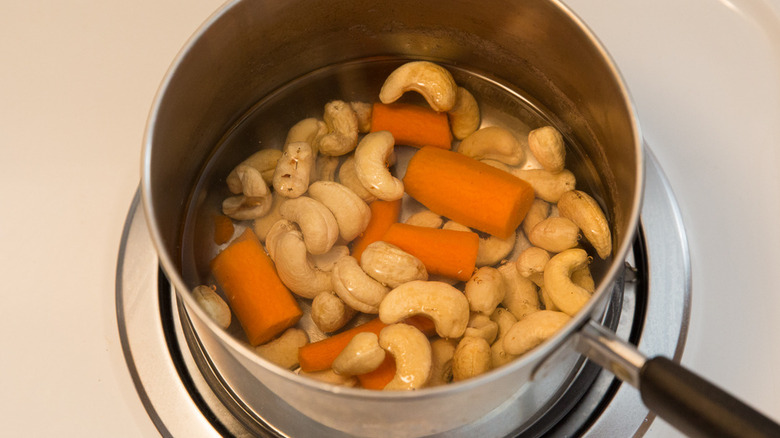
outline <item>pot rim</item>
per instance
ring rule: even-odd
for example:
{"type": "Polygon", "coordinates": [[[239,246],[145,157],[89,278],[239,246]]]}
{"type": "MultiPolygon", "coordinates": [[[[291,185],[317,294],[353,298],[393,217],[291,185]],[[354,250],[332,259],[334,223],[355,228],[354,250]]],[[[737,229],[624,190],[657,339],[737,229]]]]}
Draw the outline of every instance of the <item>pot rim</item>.
{"type": "Polygon", "coordinates": [[[631,128],[634,135],[635,162],[637,183],[629,216],[626,220],[628,234],[613,253],[609,268],[590,300],[561,330],[538,346],[509,363],[474,378],[441,386],[411,391],[378,391],[337,386],[301,376],[270,362],[256,354],[253,347],[237,339],[219,326],[203,311],[192,296],[170,255],[162,250],[162,235],[156,224],[151,191],[151,156],[155,127],[160,106],[177,69],[192,48],[209,28],[242,0],[231,0],[212,13],[189,38],[170,65],[157,91],[148,117],[143,139],[141,167],[141,190],[143,209],[148,228],[160,262],[179,299],[183,300],[189,317],[191,311],[222,342],[245,359],[261,365],[264,370],[314,390],[354,398],[377,400],[397,400],[434,398],[446,393],[468,391],[487,382],[502,378],[529,364],[542,362],[569,341],[580,328],[590,321],[595,310],[611,292],[615,280],[624,267],[623,263],[632,247],[637,231],[645,183],[643,142],[635,106],[623,77],[612,58],[596,36],[580,18],[563,3],[557,0],[552,1],[566,17],[579,27],[605,62],[614,78],[630,116],[631,128]]]}

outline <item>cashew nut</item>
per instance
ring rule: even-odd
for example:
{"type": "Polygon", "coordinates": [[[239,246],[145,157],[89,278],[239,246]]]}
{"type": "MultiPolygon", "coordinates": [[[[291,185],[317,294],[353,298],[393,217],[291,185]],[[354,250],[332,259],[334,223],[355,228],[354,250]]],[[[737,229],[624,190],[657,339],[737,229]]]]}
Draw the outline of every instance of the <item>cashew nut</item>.
{"type": "Polygon", "coordinates": [[[281,367],[289,369],[295,368],[298,364],[298,349],[309,342],[308,336],[304,330],[292,327],[286,330],[277,338],[265,344],[256,347],[255,350],[258,355],[275,364],[281,367]]]}
{"type": "MultiPolygon", "coordinates": [[[[494,265],[502,260],[510,254],[514,248],[517,239],[517,235],[514,231],[508,238],[504,239],[484,233],[479,233],[479,241],[477,257],[475,263],[477,267],[494,265]]],[[[448,221],[443,225],[442,229],[473,232],[472,229],[454,221],[448,221]]]]}
{"type": "Polygon", "coordinates": [[[443,222],[443,218],[437,214],[429,210],[424,210],[419,212],[412,215],[403,222],[410,225],[432,228],[440,228],[443,222]]]}
{"type": "Polygon", "coordinates": [[[314,255],[309,254],[313,264],[316,268],[326,272],[331,272],[339,259],[349,255],[349,248],[345,245],[334,245],[329,251],[323,254],[314,255]]]}
{"type": "Polygon", "coordinates": [[[270,194],[260,197],[248,197],[244,195],[237,195],[226,198],[222,203],[222,210],[225,215],[236,220],[252,220],[263,216],[270,211],[272,203],[272,196],[270,194]]]}
{"type": "Polygon", "coordinates": [[[558,210],[560,215],[569,219],[577,225],[582,232],[584,236],[596,250],[600,258],[605,259],[611,254],[612,246],[610,228],[603,211],[595,200],[590,196],[584,192],[577,190],[573,190],[563,194],[558,203],[558,210]]]}
{"type": "Polygon", "coordinates": [[[278,275],[284,284],[294,293],[304,298],[312,299],[321,293],[332,290],[331,275],[315,268],[309,258],[303,238],[299,231],[288,231],[281,234],[275,244],[275,262],[278,275]]]}
{"type": "Polygon", "coordinates": [[[423,263],[417,258],[394,245],[381,241],[377,241],[368,245],[363,252],[361,256],[360,264],[365,272],[370,276],[381,283],[392,288],[396,287],[404,283],[415,280],[428,280],[428,274],[423,263]]]}
{"type": "Polygon", "coordinates": [[[280,208],[280,213],[282,217],[295,223],[300,227],[308,251],[313,254],[323,254],[332,248],[339,236],[339,230],[338,223],[328,207],[319,201],[309,197],[302,196],[297,198],[287,200],[280,208]]]}
{"type": "Polygon", "coordinates": [[[227,329],[231,323],[231,311],[228,305],[222,297],[216,292],[215,288],[203,285],[199,285],[192,290],[192,295],[198,304],[214,322],[221,327],[227,329]]]}
{"type": "Polygon", "coordinates": [[[360,266],[355,258],[351,256],[346,256],[339,259],[336,263],[332,271],[332,286],[337,295],[349,306],[363,313],[375,314],[379,312],[379,308],[380,304],[388,293],[389,289],[366,274],[360,266]]]}
{"type": "Polygon", "coordinates": [[[579,228],[574,222],[564,217],[549,217],[535,226],[527,237],[533,245],[554,253],[558,253],[577,246],[580,237],[579,228]]]}
{"type": "Polygon", "coordinates": [[[380,199],[388,201],[400,199],[404,193],[404,187],[402,181],[391,174],[388,168],[395,161],[394,148],[394,139],[390,131],[378,131],[366,135],[360,142],[355,151],[355,170],[359,181],[370,193],[380,199]]]}
{"type": "Polygon", "coordinates": [[[560,309],[555,305],[546,288],[540,286],[539,294],[541,298],[541,302],[545,310],[560,311],[560,309]]]}
{"type": "Polygon", "coordinates": [[[231,193],[236,194],[242,193],[248,196],[263,196],[265,193],[255,194],[255,190],[246,191],[245,179],[250,178],[250,185],[260,184],[254,179],[257,175],[261,176],[267,192],[268,184],[272,184],[273,174],[278,161],[282,154],[282,151],[275,149],[264,149],[256,152],[240,163],[226,178],[226,182],[231,193]],[[252,170],[244,169],[243,172],[248,174],[243,176],[239,174],[239,170],[245,167],[252,170]]]}
{"type": "Polygon", "coordinates": [[[541,221],[549,217],[551,208],[549,203],[536,197],[532,203],[522,223],[523,230],[526,236],[530,234],[531,230],[541,221]]]}
{"type": "Polygon", "coordinates": [[[554,303],[562,312],[573,316],[584,306],[591,296],[589,291],[573,282],[571,278],[572,273],[588,266],[590,258],[584,249],[574,248],[562,252],[552,257],[545,267],[544,274],[545,289],[554,303]]]}
{"type": "Polygon", "coordinates": [[[448,111],[448,115],[452,132],[457,139],[461,140],[467,137],[478,129],[481,123],[480,110],[475,98],[469,91],[462,87],[457,87],[455,103],[453,107],[448,111]]]}
{"type": "Polygon", "coordinates": [[[281,237],[287,232],[300,232],[300,231],[296,224],[288,220],[281,218],[274,223],[269,229],[266,234],[265,241],[265,246],[270,258],[276,262],[276,257],[275,253],[277,244],[281,237]]]}
{"type": "Polygon", "coordinates": [[[522,164],[524,157],[524,150],[521,144],[512,132],[507,129],[497,126],[488,126],[480,129],[470,135],[463,140],[458,147],[458,152],[478,160],[486,159],[498,161],[512,166],[516,166],[522,164]]]}
{"type": "Polygon", "coordinates": [[[437,338],[431,342],[432,360],[432,366],[431,375],[427,383],[428,387],[440,386],[450,383],[453,377],[452,370],[452,361],[456,347],[456,342],[451,339],[437,338]]]}
{"type": "Polygon", "coordinates": [[[454,354],[452,363],[453,381],[460,381],[475,377],[489,371],[492,367],[491,349],[489,344],[483,337],[466,336],[459,342],[454,354]]]}
{"type": "Polygon", "coordinates": [[[255,219],[253,223],[253,230],[260,241],[265,241],[267,235],[272,226],[278,221],[283,218],[279,212],[281,204],[287,199],[272,192],[272,200],[270,208],[267,214],[255,219]]]}
{"type": "Polygon", "coordinates": [[[569,316],[563,313],[549,310],[543,310],[526,316],[515,323],[504,338],[503,343],[505,349],[507,353],[517,355],[523,354],[542,343],[553,335],[565,325],[570,320],[569,316]]]}
{"type": "Polygon", "coordinates": [[[536,197],[540,198],[548,202],[557,203],[561,196],[566,192],[574,189],[576,185],[576,178],[569,170],[565,169],[559,172],[555,173],[542,169],[521,169],[511,172],[516,176],[526,181],[533,187],[536,197]]]}
{"type": "Polygon", "coordinates": [[[531,131],[528,136],[528,142],[529,148],[537,160],[543,168],[551,172],[559,172],[564,169],[566,152],[562,135],[557,129],[551,126],[545,126],[531,131]]]}
{"type": "Polygon", "coordinates": [[[368,373],[377,369],[385,359],[386,355],[385,351],[379,344],[377,335],[372,332],[363,332],[355,335],[333,361],[332,368],[335,373],[341,375],[359,375],[368,373]]]}
{"type": "Polygon", "coordinates": [[[234,193],[242,193],[249,197],[260,197],[269,194],[269,189],[262,175],[261,171],[243,163],[237,166],[229,175],[227,180],[229,189],[234,193]],[[235,177],[231,184],[231,176],[235,177]]]}
{"type": "Polygon", "coordinates": [[[549,252],[541,248],[533,246],[520,253],[516,261],[516,267],[518,272],[524,277],[534,282],[537,286],[541,287],[544,286],[544,268],[551,257],[549,252]]]}
{"type": "Polygon", "coordinates": [[[417,314],[422,314],[433,320],[436,331],[439,336],[446,338],[456,338],[462,336],[467,326],[470,314],[469,309],[469,303],[463,292],[448,284],[442,282],[424,281],[410,281],[390,291],[379,306],[379,316],[381,321],[387,324],[392,324],[417,314]]]}
{"type": "Polygon", "coordinates": [[[498,324],[498,337],[491,345],[491,356],[493,368],[496,368],[510,362],[517,357],[506,352],[504,348],[503,341],[504,337],[511,327],[517,320],[509,310],[500,307],[489,317],[498,324]]]}
{"type": "Polygon", "coordinates": [[[362,102],[358,102],[352,101],[350,104],[357,117],[358,123],[358,129],[359,133],[366,133],[370,132],[371,127],[372,115],[372,110],[373,108],[371,103],[362,102]]]}
{"type": "Polygon", "coordinates": [[[595,291],[595,282],[591,274],[590,268],[587,266],[579,270],[573,272],[571,278],[573,283],[581,287],[586,290],[592,295],[595,291]]]}
{"type": "Polygon", "coordinates": [[[521,276],[514,263],[509,263],[498,268],[502,276],[505,293],[502,303],[515,317],[519,319],[529,314],[540,310],[540,306],[537,289],[533,282],[521,276]]]}
{"type": "Polygon", "coordinates": [[[392,380],[385,386],[383,390],[409,390],[418,389],[424,386],[430,377],[432,365],[431,345],[426,336],[419,329],[407,324],[400,323],[389,325],[381,330],[379,336],[379,344],[384,350],[393,355],[396,365],[396,373],[392,380]]]}
{"type": "Polygon", "coordinates": [[[333,156],[321,155],[317,157],[315,165],[314,174],[311,180],[314,181],[335,181],[336,170],[339,164],[339,158],[333,156]]]}
{"type": "Polygon", "coordinates": [[[282,196],[289,198],[296,198],[305,193],[308,187],[314,162],[314,156],[311,145],[306,142],[293,142],[286,145],[276,167],[273,178],[273,185],[276,192],[282,196]]]}
{"type": "Polygon", "coordinates": [[[495,321],[491,320],[490,316],[480,313],[472,313],[469,320],[464,336],[467,337],[471,336],[484,338],[489,344],[493,343],[498,335],[498,325],[495,321]]]}
{"type": "Polygon", "coordinates": [[[341,184],[330,181],[319,181],[312,184],[309,188],[309,196],[325,205],[331,211],[338,225],[338,228],[341,238],[348,242],[353,240],[365,230],[371,217],[371,212],[369,206],[357,195],[352,190],[341,184]]]}
{"type": "Polygon", "coordinates": [[[284,147],[295,142],[305,142],[312,146],[312,151],[314,155],[317,151],[314,148],[320,138],[327,133],[327,125],[322,121],[315,118],[307,118],[298,122],[289,129],[287,135],[284,145],[284,147]]]}
{"type": "Polygon", "coordinates": [[[321,382],[339,386],[352,387],[356,387],[359,383],[357,378],[353,376],[342,376],[337,374],[331,369],[327,369],[327,370],[311,372],[306,372],[300,371],[299,375],[313,379],[321,382]]]}
{"type": "Polygon", "coordinates": [[[343,327],[356,313],[356,311],[344,303],[337,295],[332,292],[321,292],[312,300],[310,315],[317,328],[326,333],[333,332],[343,327]]]}
{"type": "Polygon", "coordinates": [[[504,298],[505,292],[502,275],[496,268],[486,267],[479,268],[476,272],[467,282],[465,286],[465,295],[469,303],[470,310],[476,312],[480,312],[487,315],[491,314],[504,298]]]}
{"type": "Polygon", "coordinates": [[[329,132],[320,138],[318,150],[322,155],[339,156],[349,153],[356,148],[358,136],[358,119],[351,105],[341,100],[337,100],[326,103],[323,117],[329,132]]]}
{"type": "Polygon", "coordinates": [[[432,109],[438,112],[450,111],[455,105],[457,94],[457,86],[452,76],[448,70],[434,63],[425,61],[413,61],[402,65],[393,71],[386,79],[380,91],[379,96],[381,102],[387,104],[394,102],[400,98],[406,91],[416,91],[424,97],[432,109]]]}
{"type": "Polygon", "coordinates": [[[378,198],[365,188],[358,178],[355,166],[354,156],[349,156],[341,165],[338,172],[338,179],[341,184],[347,187],[357,194],[361,199],[368,203],[370,203],[378,198]]]}

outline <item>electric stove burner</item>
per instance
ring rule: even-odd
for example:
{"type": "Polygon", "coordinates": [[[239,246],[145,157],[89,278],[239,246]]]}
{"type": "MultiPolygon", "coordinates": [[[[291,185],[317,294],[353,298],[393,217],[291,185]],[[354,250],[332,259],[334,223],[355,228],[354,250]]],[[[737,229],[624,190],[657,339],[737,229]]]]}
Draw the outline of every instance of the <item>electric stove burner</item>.
{"type": "MultiPolygon", "coordinates": [[[[244,403],[203,349],[184,309],[160,268],[140,204],[140,195],[136,194],[128,215],[118,262],[116,302],[119,329],[127,364],[139,394],[152,420],[163,435],[195,437],[208,436],[265,437],[304,436],[339,437],[345,434],[315,422],[288,405],[269,391],[259,397],[265,403],[252,409],[244,403]]],[[[646,177],[643,209],[633,251],[627,259],[624,277],[616,286],[602,323],[633,343],[647,356],[663,355],[679,361],[687,333],[690,298],[690,266],[684,230],[674,195],[650,150],[646,148],[646,177]]],[[[644,433],[655,417],[643,405],[638,392],[588,360],[581,361],[543,410],[528,422],[518,425],[512,412],[520,408],[512,398],[477,422],[440,434],[447,437],[488,436],[636,436],[644,433]]]]}

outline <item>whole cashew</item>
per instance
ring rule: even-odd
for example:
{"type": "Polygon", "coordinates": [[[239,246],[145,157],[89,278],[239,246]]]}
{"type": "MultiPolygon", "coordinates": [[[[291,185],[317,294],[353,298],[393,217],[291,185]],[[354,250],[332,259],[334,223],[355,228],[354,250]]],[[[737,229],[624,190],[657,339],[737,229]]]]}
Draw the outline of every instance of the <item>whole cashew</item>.
{"type": "Polygon", "coordinates": [[[230,308],[223,298],[218,294],[214,288],[203,285],[199,285],[192,290],[192,294],[199,306],[205,311],[207,315],[221,327],[227,329],[231,323],[231,312],[230,308]]]}
{"type": "Polygon", "coordinates": [[[566,152],[563,138],[560,132],[555,128],[551,126],[545,126],[531,131],[528,136],[528,145],[535,158],[539,161],[543,168],[551,172],[559,172],[564,169],[566,152]]]}
{"type": "Polygon", "coordinates": [[[281,237],[288,232],[295,232],[300,233],[298,226],[294,223],[288,220],[282,218],[278,220],[271,226],[266,234],[265,241],[265,246],[270,258],[276,262],[276,247],[281,237]]]}
{"type": "Polygon", "coordinates": [[[380,91],[379,96],[381,102],[387,104],[394,102],[400,98],[406,91],[416,91],[424,97],[432,109],[438,112],[450,111],[455,106],[457,95],[457,86],[450,72],[444,68],[434,63],[425,61],[413,61],[402,65],[392,72],[385,81],[380,91]]]}
{"type": "Polygon", "coordinates": [[[436,331],[439,336],[446,338],[456,338],[462,336],[467,326],[470,314],[469,309],[469,303],[462,291],[446,283],[429,281],[410,281],[390,291],[379,306],[379,316],[381,321],[387,324],[392,324],[417,314],[422,314],[433,320],[436,331]]]}
{"type": "Polygon", "coordinates": [[[491,349],[489,344],[483,337],[466,336],[459,342],[454,354],[452,363],[453,381],[460,381],[475,377],[489,371],[492,367],[491,349]]]}
{"type": "Polygon", "coordinates": [[[412,215],[403,222],[410,225],[426,227],[431,228],[440,228],[443,223],[443,218],[437,214],[429,210],[423,210],[412,215]]]}
{"type": "Polygon", "coordinates": [[[281,204],[287,199],[272,192],[272,200],[270,208],[267,214],[255,219],[253,223],[253,229],[259,240],[264,242],[269,231],[274,224],[281,219],[283,219],[279,212],[281,204]]]}
{"type": "Polygon", "coordinates": [[[493,368],[496,368],[510,362],[518,356],[510,354],[505,351],[503,343],[504,337],[511,327],[517,320],[509,310],[500,307],[489,317],[498,324],[498,337],[491,345],[491,356],[493,368]]]}
{"type": "Polygon", "coordinates": [[[610,228],[603,211],[595,200],[590,196],[584,192],[577,190],[573,190],[563,194],[558,203],[558,209],[560,215],[569,219],[579,227],[585,237],[596,250],[600,258],[604,259],[611,255],[612,245],[610,228]]]}
{"type": "Polygon", "coordinates": [[[595,282],[591,274],[591,272],[588,266],[573,272],[571,278],[573,283],[581,287],[587,291],[592,294],[595,292],[595,282]]]}
{"type": "Polygon", "coordinates": [[[346,256],[339,259],[334,266],[332,273],[332,286],[337,295],[349,306],[363,313],[375,314],[379,312],[379,308],[380,304],[388,293],[390,289],[366,274],[360,266],[355,258],[351,256],[346,256]]]}
{"type": "Polygon", "coordinates": [[[578,312],[587,302],[592,295],[589,291],[573,282],[571,278],[572,273],[588,266],[590,259],[585,250],[574,248],[562,252],[552,257],[545,267],[544,274],[545,289],[555,305],[563,312],[572,316],[578,312]]]}
{"type": "Polygon", "coordinates": [[[339,386],[352,387],[356,387],[359,382],[357,378],[353,376],[342,376],[337,374],[331,369],[321,371],[307,372],[299,371],[299,375],[306,377],[325,383],[339,386]]]}
{"type": "Polygon", "coordinates": [[[462,87],[457,87],[456,97],[454,106],[447,112],[453,134],[457,139],[461,140],[467,137],[478,129],[481,123],[480,110],[475,98],[469,91],[462,87]]]}
{"type": "Polygon", "coordinates": [[[515,317],[519,319],[529,314],[540,310],[540,304],[537,289],[533,282],[521,276],[514,263],[507,263],[498,269],[502,276],[505,293],[502,303],[515,317]]]}
{"type": "Polygon", "coordinates": [[[357,195],[353,191],[341,184],[330,181],[319,181],[310,185],[309,190],[309,196],[325,205],[333,215],[338,225],[338,228],[341,238],[348,242],[353,240],[365,230],[371,217],[371,211],[367,204],[357,195]]]}
{"type": "Polygon", "coordinates": [[[368,245],[361,255],[360,265],[367,274],[379,282],[392,288],[396,287],[404,283],[415,280],[428,280],[428,274],[423,263],[417,258],[394,245],[381,241],[377,241],[368,245]]]}
{"type": "MultiPolygon", "coordinates": [[[[264,149],[256,152],[243,161],[234,169],[230,173],[226,179],[226,182],[231,193],[236,194],[242,193],[248,196],[263,196],[263,194],[257,195],[246,192],[244,188],[244,180],[247,176],[242,177],[239,173],[239,168],[245,166],[253,170],[261,176],[267,190],[267,186],[272,184],[273,174],[278,161],[282,154],[282,151],[275,149],[264,149]]],[[[256,180],[251,183],[257,184],[256,180]]],[[[254,178],[255,174],[249,177],[254,178]]]]}
{"type": "Polygon", "coordinates": [[[255,350],[258,355],[275,364],[283,368],[290,369],[295,368],[298,364],[298,349],[309,342],[308,336],[304,330],[292,327],[286,330],[277,338],[265,344],[256,347],[255,350]]]}
{"type": "Polygon", "coordinates": [[[269,193],[269,189],[260,170],[242,163],[237,166],[229,175],[227,179],[229,188],[234,194],[242,193],[249,197],[258,197],[265,196],[269,193]],[[234,181],[231,185],[231,176],[234,176],[234,181]]]}
{"type": "Polygon", "coordinates": [[[384,350],[393,355],[396,365],[396,373],[393,379],[385,386],[383,390],[409,390],[418,389],[424,386],[430,377],[432,365],[431,345],[426,336],[419,329],[407,324],[400,323],[389,325],[381,330],[379,336],[379,344],[384,350]]]}
{"type": "Polygon", "coordinates": [[[244,195],[237,195],[226,198],[222,203],[222,212],[227,216],[236,220],[251,220],[259,218],[265,215],[271,210],[272,202],[272,197],[270,193],[268,195],[260,197],[248,197],[244,195]]]}
{"type": "Polygon", "coordinates": [[[336,374],[349,376],[365,374],[375,370],[380,366],[385,359],[386,353],[384,349],[379,345],[378,336],[372,332],[363,332],[355,335],[333,361],[332,365],[332,369],[336,374]]]}
{"type": "Polygon", "coordinates": [[[512,166],[516,166],[522,164],[524,157],[524,150],[522,145],[511,131],[498,126],[488,126],[480,129],[463,139],[458,148],[458,152],[478,160],[495,160],[512,166]]]}
{"type": "Polygon", "coordinates": [[[280,213],[282,217],[295,223],[300,227],[308,251],[313,254],[323,254],[332,248],[339,236],[339,230],[338,223],[328,207],[313,198],[303,196],[287,200],[280,208],[280,213]]]}
{"type": "Polygon", "coordinates": [[[318,144],[321,137],[327,133],[328,129],[326,124],[322,121],[315,118],[307,118],[298,122],[289,129],[288,132],[283,149],[286,148],[289,144],[297,142],[305,142],[309,144],[312,149],[312,153],[315,157],[317,153],[316,146],[318,144]]]}
{"type": "Polygon", "coordinates": [[[394,139],[390,131],[378,131],[366,135],[359,143],[355,151],[355,170],[359,181],[373,195],[380,199],[388,201],[400,199],[404,193],[404,187],[402,181],[391,174],[387,167],[394,162],[394,139]]]}
{"type": "Polygon", "coordinates": [[[553,335],[565,325],[570,320],[569,316],[563,313],[547,310],[543,310],[529,315],[521,319],[516,323],[512,327],[504,338],[503,342],[505,350],[509,354],[518,355],[523,354],[542,343],[553,335]]]}
{"type": "Polygon", "coordinates": [[[315,158],[310,144],[306,142],[294,142],[286,145],[276,167],[273,178],[273,184],[274,188],[279,195],[289,198],[296,198],[305,193],[308,188],[315,158]]]}
{"type": "Polygon", "coordinates": [[[323,254],[314,255],[310,254],[311,259],[313,264],[316,268],[326,272],[331,272],[340,258],[350,255],[349,254],[349,248],[345,245],[334,245],[329,251],[323,254]]]}
{"type": "Polygon", "coordinates": [[[355,166],[355,161],[354,156],[350,155],[345,160],[340,167],[338,173],[338,179],[341,184],[347,187],[357,194],[361,199],[368,203],[370,203],[378,198],[365,188],[358,178],[355,166]]]}
{"type": "Polygon", "coordinates": [[[357,117],[358,123],[358,129],[359,133],[366,133],[370,132],[372,119],[372,104],[365,102],[358,102],[354,101],[349,103],[350,104],[357,117]]]}
{"type": "Polygon", "coordinates": [[[341,100],[337,100],[326,103],[323,117],[329,132],[320,138],[318,150],[322,155],[339,156],[349,153],[356,148],[358,136],[358,119],[351,105],[341,100]]]}
{"type": "Polygon", "coordinates": [[[546,288],[540,286],[539,296],[540,294],[542,305],[544,306],[544,310],[559,311],[561,310],[556,306],[546,288]]]}
{"type": "Polygon", "coordinates": [[[550,252],[557,253],[577,246],[580,237],[579,228],[574,222],[564,217],[549,217],[535,226],[527,237],[533,245],[544,249],[550,252]]]}
{"type": "Polygon", "coordinates": [[[566,192],[574,189],[576,185],[576,178],[569,170],[565,169],[557,173],[553,173],[543,169],[522,169],[511,172],[516,176],[528,182],[534,189],[536,197],[540,198],[551,203],[557,203],[561,196],[566,192]]]}
{"type": "Polygon", "coordinates": [[[332,290],[330,273],[324,272],[315,268],[309,258],[303,238],[299,231],[288,231],[279,236],[275,243],[275,262],[278,275],[284,284],[294,293],[304,298],[312,299],[322,292],[328,292],[332,290]]]}
{"type": "Polygon", "coordinates": [[[466,330],[464,333],[464,337],[474,336],[475,337],[483,337],[490,345],[494,342],[498,335],[498,325],[495,321],[491,320],[490,316],[480,313],[472,313],[469,320],[466,330]]]}
{"type": "Polygon", "coordinates": [[[321,155],[316,158],[315,167],[311,181],[335,181],[336,171],[339,164],[339,158],[334,156],[321,155]]]}
{"type": "Polygon", "coordinates": [[[337,295],[332,292],[320,292],[312,301],[310,315],[317,328],[326,333],[333,332],[341,328],[354,317],[356,311],[344,303],[337,295]]]}
{"type": "Polygon", "coordinates": [[[537,286],[541,287],[544,286],[544,269],[551,256],[549,252],[541,248],[533,246],[520,253],[516,261],[516,268],[520,275],[534,282],[537,286]]]}
{"type": "Polygon", "coordinates": [[[498,305],[504,298],[506,290],[504,289],[503,278],[500,272],[496,268],[486,267],[479,268],[476,272],[467,282],[465,286],[465,295],[469,303],[470,310],[474,312],[479,312],[488,315],[492,313],[498,305]]]}
{"type": "Polygon", "coordinates": [[[432,360],[432,365],[431,376],[427,383],[428,387],[440,386],[450,383],[453,377],[452,368],[452,361],[457,344],[454,340],[450,339],[437,338],[431,342],[432,360]]]}
{"type": "Polygon", "coordinates": [[[531,206],[522,223],[523,230],[526,236],[530,234],[531,230],[541,221],[549,217],[551,208],[549,203],[541,199],[537,198],[532,202],[531,206]]]}

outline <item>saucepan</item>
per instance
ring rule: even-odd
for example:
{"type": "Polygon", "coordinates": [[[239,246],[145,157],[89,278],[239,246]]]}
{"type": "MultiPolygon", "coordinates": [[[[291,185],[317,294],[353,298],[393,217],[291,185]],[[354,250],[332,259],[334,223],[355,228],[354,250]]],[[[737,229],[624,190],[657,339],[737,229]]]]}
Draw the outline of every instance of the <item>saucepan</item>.
{"type": "Polygon", "coordinates": [[[518,421],[530,419],[549,401],[567,374],[586,356],[639,389],[647,406],[686,433],[713,436],[719,434],[780,436],[778,425],[665,358],[646,358],[598,324],[620,277],[637,228],[643,189],[643,150],[638,121],[627,89],[612,59],[584,23],[561,2],[545,0],[394,0],[295,0],[283,1],[229,1],[206,21],[178,55],[159,89],[148,122],[142,161],[142,189],[145,213],[160,262],[197,329],[197,334],[212,361],[232,381],[250,409],[262,409],[264,400],[252,398],[253,388],[263,385],[305,415],[327,427],[359,436],[420,436],[443,432],[478,420],[512,398],[522,400],[518,421]],[[592,263],[597,286],[592,298],[559,332],[519,359],[470,380],[408,392],[385,392],[341,387],[305,378],[261,359],[241,336],[218,327],[199,307],[189,291],[207,278],[209,253],[197,237],[205,229],[198,219],[217,203],[210,188],[223,183],[229,169],[253,151],[279,141],[294,122],[318,113],[329,99],[370,100],[389,71],[408,60],[429,60],[449,68],[459,83],[467,84],[484,107],[484,120],[513,112],[528,123],[555,125],[571,146],[567,162],[581,186],[594,193],[609,218],[613,238],[611,258],[592,263]]]}

